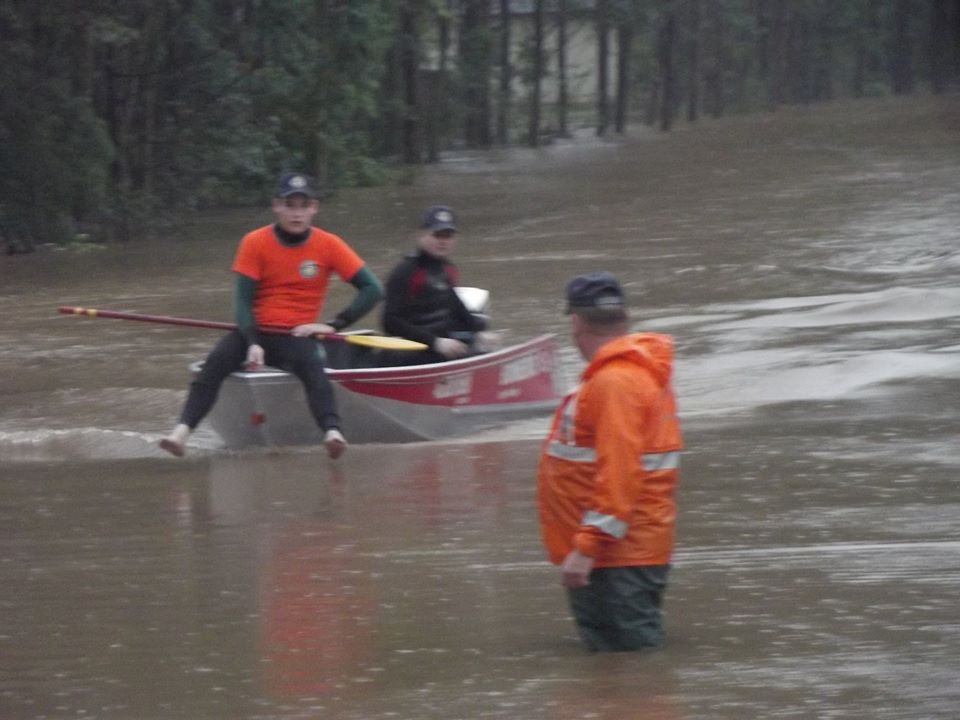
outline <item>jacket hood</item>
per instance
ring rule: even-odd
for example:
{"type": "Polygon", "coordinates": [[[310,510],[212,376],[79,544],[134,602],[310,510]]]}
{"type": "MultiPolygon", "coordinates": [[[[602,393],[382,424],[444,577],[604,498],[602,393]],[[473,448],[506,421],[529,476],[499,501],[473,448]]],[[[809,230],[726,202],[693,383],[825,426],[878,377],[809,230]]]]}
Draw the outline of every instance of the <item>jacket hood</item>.
{"type": "Polygon", "coordinates": [[[588,379],[608,362],[624,360],[635,363],[648,371],[659,386],[664,387],[671,381],[674,354],[672,336],[654,333],[634,333],[615,338],[601,347],[588,364],[583,374],[583,380],[588,379]]]}

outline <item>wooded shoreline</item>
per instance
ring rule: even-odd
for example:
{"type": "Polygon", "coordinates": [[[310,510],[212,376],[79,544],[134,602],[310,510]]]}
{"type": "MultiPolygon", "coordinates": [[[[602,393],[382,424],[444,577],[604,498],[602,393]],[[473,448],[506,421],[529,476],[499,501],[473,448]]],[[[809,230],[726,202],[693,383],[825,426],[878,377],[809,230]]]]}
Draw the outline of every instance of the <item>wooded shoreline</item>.
{"type": "Polygon", "coordinates": [[[437,161],[447,151],[538,144],[588,128],[602,136],[627,133],[631,124],[643,123],[667,132],[679,122],[854,97],[949,92],[960,80],[960,0],[849,0],[827,3],[795,3],[784,0],[525,0],[438,0],[322,2],[300,0],[224,3],[202,0],[188,4],[136,0],[106,7],[93,2],[13,4],[0,13],[0,33],[4,38],[0,85],[0,250],[9,254],[31,252],[39,243],[130,242],[184,210],[259,203],[277,172],[292,166],[315,174],[327,189],[408,181],[418,165],[437,161]]]}

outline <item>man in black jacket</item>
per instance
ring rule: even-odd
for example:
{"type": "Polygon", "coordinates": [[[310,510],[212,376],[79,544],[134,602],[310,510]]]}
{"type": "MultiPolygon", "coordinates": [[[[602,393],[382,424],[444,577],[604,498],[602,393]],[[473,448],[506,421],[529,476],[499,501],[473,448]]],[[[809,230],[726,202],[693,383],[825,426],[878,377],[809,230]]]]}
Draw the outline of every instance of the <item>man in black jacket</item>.
{"type": "Polygon", "coordinates": [[[417,249],[406,256],[392,271],[387,279],[382,322],[384,332],[427,344],[429,349],[422,352],[395,352],[382,359],[383,364],[409,364],[437,362],[459,358],[471,352],[476,334],[486,328],[486,321],[468,310],[455,291],[459,278],[458,269],[449,258],[455,245],[456,227],[453,212],[447,205],[433,205],[425,211],[417,239],[417,249]]]}

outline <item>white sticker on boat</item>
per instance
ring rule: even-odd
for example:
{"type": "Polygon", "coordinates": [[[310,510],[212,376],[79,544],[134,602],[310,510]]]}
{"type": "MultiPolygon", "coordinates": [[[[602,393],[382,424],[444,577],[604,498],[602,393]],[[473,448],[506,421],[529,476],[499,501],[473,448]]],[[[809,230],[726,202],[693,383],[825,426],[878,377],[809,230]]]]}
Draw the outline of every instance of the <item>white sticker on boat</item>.
{"type": "Polygon", "coordinates": [[[521,382],[536,376],[539,372],[536,354],[529,354],[504,364],[500,369],[499,382],[500,386],[521,382]]]}
{"type": "Polygon", "coordinates": [[[472,389],[473,373],[468,373],[446,378],[436,383],[433,390],[433,398],[440,399],[464,395],[469,395],[472,389]]]}

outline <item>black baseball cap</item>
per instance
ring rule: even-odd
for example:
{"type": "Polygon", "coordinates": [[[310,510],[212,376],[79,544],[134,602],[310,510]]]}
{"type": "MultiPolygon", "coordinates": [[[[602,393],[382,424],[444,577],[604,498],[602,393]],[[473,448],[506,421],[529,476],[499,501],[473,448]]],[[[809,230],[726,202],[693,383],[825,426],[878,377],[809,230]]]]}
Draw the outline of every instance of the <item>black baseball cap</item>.
{"type": "Polygon", "coordinates": [[[299,194],[315,200],[318,196],[314,182],[308,175],[298,172],[288,172],[281,175],[278,180],[275,193],[275,197],[280,198],[285,198],[299,194]]]}
{"type": "Polygon", "coordinates": [[[452,231],[456,232],[455,218],[451,208],[445,205],[435,205],[428,208],[425,212],[422,219],[421,228],[434,232],[441,231],[452,231]]]}
{"type": "Polygon", "coordinates": [[[566,290],[566,297],[567,303],[566,314],[570,314],[578,309],[625,310],[625,298],[622,288],[617,280],[610,272],[602,271],[575,276],[568,284],[566,290]]]}

